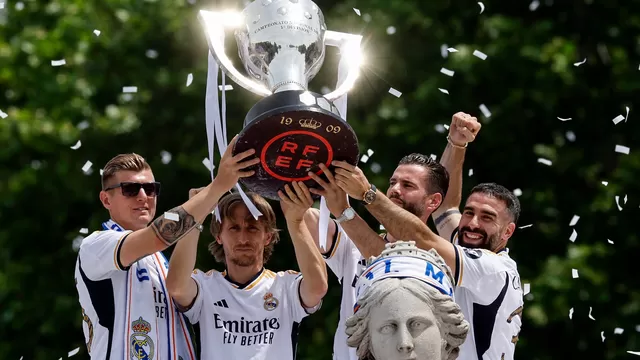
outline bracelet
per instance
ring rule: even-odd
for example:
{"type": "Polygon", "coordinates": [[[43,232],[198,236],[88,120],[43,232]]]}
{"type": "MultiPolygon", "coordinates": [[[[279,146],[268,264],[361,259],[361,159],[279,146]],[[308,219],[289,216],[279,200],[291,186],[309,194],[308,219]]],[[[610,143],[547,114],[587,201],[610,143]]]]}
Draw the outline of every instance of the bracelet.
{"type": "Polygon", "coordinates": [[[448,134],[446,138],[450,145],[451,144],[454,148],[465,149],[466,149],[468,145],[468,143],[464,143],[466,144],[463,146],[455,144],[452,142],[449,135],[448,134]]]}

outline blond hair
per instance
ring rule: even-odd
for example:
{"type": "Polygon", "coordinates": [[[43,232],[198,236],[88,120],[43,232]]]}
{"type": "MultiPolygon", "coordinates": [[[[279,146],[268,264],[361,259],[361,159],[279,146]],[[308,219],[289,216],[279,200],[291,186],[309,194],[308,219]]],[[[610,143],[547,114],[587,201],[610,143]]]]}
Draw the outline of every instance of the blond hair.
{"type": "Polygon", "coordinates": [[[135,153],[129,153],[125,154],[119,154],[107,162],[103,169],[102,180],[102,189],[108,188],[108,183],[119,171],[132,171],[139,172],[145,170],[151,170],[150,166],[143,157],[135,153]]]}

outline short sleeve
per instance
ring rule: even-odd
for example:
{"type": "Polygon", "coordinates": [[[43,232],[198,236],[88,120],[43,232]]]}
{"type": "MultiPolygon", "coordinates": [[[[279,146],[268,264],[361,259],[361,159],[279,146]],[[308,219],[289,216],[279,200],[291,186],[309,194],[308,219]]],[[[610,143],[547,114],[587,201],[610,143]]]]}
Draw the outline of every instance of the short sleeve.
{"type": "Polygon", "coordinates": [[[90,280],[97,281],[109,278],[114,272],[127,270],[129,268],[122,265],[120,258],[120,253],[122,245],[126,238],[132,231],[126,231],[122,232],[113,230],[95,232],[84,239],[79,250],[79,257],[81,268],[90,280]]]}
{"type": "Polygon", "coordinates": [[[292,320],[296,322],[299,322],[308,315],[313,314],[321,308],[322,302],[321,300],[319,304],[312,308],[305,308],[302,301],[300,293],[300,288],[303,278],[302,273],[286,272],[284,274],[284,278],[286,285],[286,292],[288,299],[287,303],[291,305],[289,309],[292,320]]]}
{"type": "Polygon", "coordinates": [[[458,268],[456,272],[456,282],[458,287],[463,287],[474,293],[483,291],[479,285],[481,279],[486,276],[493,275],[499,272],[509,270],[500,255],[484,249],[463,247],[456,245],[457,255],[459,259],[458,264],[458,268]]]}
{"type": "Polygon", "coordinates": [[[205,278],[205,273],[195,269],[191,276],[191,277],[195,282],[197,286],[197,291],[196,296],[192,303],[189,307],[184,309],[178,308],[178,310],[182,312],[192,324],[198,323],[200,319],[202,311],[204,300],[204,289],[203,285],[205,278]]]}
{"type": "MultiPolygon", "coordinates": [[[[326,263],[339,280],[342,281],[345,271],[348,267],[349,262],[354,260],[352,256],[354,245],[342,228],[337,225],[336,234],[332,246],[324,257],[326,263]]],[[[359,261],[356,258],[355,262],[359,261]]]]}

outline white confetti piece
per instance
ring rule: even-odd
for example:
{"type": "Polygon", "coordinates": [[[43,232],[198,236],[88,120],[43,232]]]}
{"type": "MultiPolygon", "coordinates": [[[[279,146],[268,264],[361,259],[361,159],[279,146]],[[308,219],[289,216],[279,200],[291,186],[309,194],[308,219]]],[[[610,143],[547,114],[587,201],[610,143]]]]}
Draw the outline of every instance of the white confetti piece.
{"type": "Polygon", "coordinates": [[[438,124],[435,126],[435,130],[440,133],[445,133],[445,128],[442,124],[438,124]]]}
{"type": "Polygon", "coordinates": [[[188,87],[192,84],[193,80],[193,74],[191,73],[189,73],[187,77],[187,79],[186,86],[188,87]]]}
{"type": "Polygon", "coordinates": [[[629,109],[630,111],[629,107],[625,107],[626,109],[626,114],[625,121],[626,123],[629,115],[629,109]]]}
{"type": "Polygon", "coordinates": [[[52,60],[51,63],[52,66],[61,66],[66,64],[65,58],[60,60],[52,60]]]}
{"type": "Polygon", "coordinates": [[[393,88],[390,88],[389,91],[390,94],[399,98],[402,94],[401,92],[393,88]]]}
{"type": "Polygon", "coordinates": [[[376,174],[380,173],[381,171],[381,165],[378,163],[375,162],[371,164],[371,171],[376,174]]]}
{"type": "Polygon", "coordinates": [[[627,351],[627,353],[634,355],[636,355],[640,356],[640,352],[631,351],[627,351]]]}
{"type": "MultiPolygon", "coordinates": [[[[224,89],[225,91],[229,91],[233,90],[233,86],[229,84],[230,85],[225,85],[224,89]]],[[[219,85],[219,90],[222,91],[223,89],[222,85],[219,85]]]]}
{"type": "Polygon", "coordinates": [[[578,235],[575,229],[573,229],[572,234],[571,234],[569,239],[571,242],[575,242],[575,239],[576,241],[578,235]]]}
{"type": "Polygon", "coordinates": [[[567,131],[565,137],[566,135],[567,140],[573,142],[576,140],[576,136],[574,132],[572,131],[567,131]]]}
{"type": "Polygon", "coordinates": [[[525,296],[530,293],[530,285],[529,283],[525,283],[524,285],[523,283],[523,295],[525,295],[525,296]]]}
{"type": "Polygon", "coordinates": [[[93,30],[93,32],[96,36],[100,36],[101,32],[102,31],[95,29],[97,30],[93,30]]]}
{"type": "Polygon", "coordinates": [[[522,190],[518,188],[517,188],[513,190],[514,195],[517,197],[521,196],[522,194],[522,190]]]}
{"type": "Polygon", "coordinates": [[[604,331],[601,332],[601,338],[603,343],[605,340],[604,331]]]}
{"type": "Polygon", "coordinates": [[[482,14],[485,8],[484,4],[482,2],[478,2],[478,4],[480,7],[480,14],[482,14]]]}
{"type": "Polygon", "coordinates": [[[602,181],[601,183],[603,184],[601,185],[608,186],[608,181],[602,181]]]}
{"type": "Polygon", "coordinates": [[[580,218],[580,216],[574,215],[573,216],[570,222],[569,226],[575,226],[578,222],[580,218]]]}
{"type": "Polygon", "coordinates": [[[68,357],[71,357],[75,355],[79,352],[80,348],[79,347],[75,349],[68,352],[68,357]]]}
{"type": "Polygon", "coordinates": [[[8,115],[8,114],[4,112],[1,110],[0,111],[0,117],[3,119],[9,116],[8,115]]]}
{"type": "Polygon", "coordinates": [[[626,154],[628,155],[630,151],[630,148],[625,146],[620,145],[616,145],[615,150],[615,152],[619,153],[626,154]]]}
{"type": "MultiPolygon", "coordinates": [[[[5,3],[4,2],[0,2],[0,9],[3,9],[5,5],[5,3]]],[[[22,357],[21,358],[22,360],[22,357]]]]}
{"type": "Polygon", "coordinates": [[[211,172],[214,168],[209,158],[204,158],[202,161],[203,165],[211,172]]]}
{"type": "Polygon", "coordinates": [[[156,50],[152,49],[148,49],[145,54],[148,58],[154,59],[158,57],[158,52],[156,50]]]}
{"type": "Polygon", "coordinates": [[[627,202],[627,198],[628,200],[626,193],[623,201],[624,204],[628,203],[627,202]]]}
{"type": "Polygon", "coordinates": [[[84,130],[88,128],[90,126],[88,121],[84,120],[77,124],[77,128],[80,130],[84,130]]]}
{"type": "Polygon", "coordinates": [[[487,56],[487,55],[482,52],[478,50],[474,50],[473,55],[477,57],[482,60],[486,60],[487,56]]]}
{"type": "Polygon", "coordinates": [[[543,158],[539,158],[538,157],[537,162],[545,165],[550,166],[552,165],[552,161],[548,159],[543,158]]]}
{"type": "Polygon", "coordinates": [[[169,212],[165,212],[164,215],[165,219],[167,219],[173,221],[179,221],[179,216],[177,213],[169,212]]]}
{"type": "Polygon", "coordinates": [[[620,206],[619,201],[620,197],[616,195],[615,198],[616,204],[620,212],[621,211],[624,209],[620,206]]]}
{"type": "Polygon", "coordinates": [[[165,165],[170,163],[172,159],[172,157],[171,153],[168,152],[163,150],[162,152],[161,150],[161,160],[164,165],[165,163],[165,165]]]}
{"type": "Polygon", "coordinates": [[[82,170],[85,174],[86,173],[90,170],[92,166],[92,162],[90,161],[85,161],[87,162],[83,165],[82,170]]]}
{"type": "Polygon", "coordinates": [[[530,224],[526,225],[519,227],[519,229],[523,229],[532,227],[533,225],[534,224],[530,224]]]}
{"type": "Polygon", "coordinates": [[[440,46],[441,55],[443,58],[447,58],[448,56],[447,46],[448,47],[446,44],[444,44],[440,46]]]}
{"type": "Polygon", "coordinates": [[[558,120],[563,121],[568,121],[573,119],[571,118],[565,118],[557,117],[558,120]]]}
{"type": "Polygon", "coordinates": [[[473,169],[469,169],[468,175],[469,177],[473,175],[473,169]]]}
{"type": "Polygon", "coordinates": [[[437,155],[433,154],[430,154],[430,158],[435,161],[437,160],[437,155]]]}
{"type": "Polygon", "coordinates": [[[124,86],[122,90],[123,93],[137,93],[137,89],[138,90],[136,86],[124,86]]]}
{"type": "Polygon", "coordinates": [[[592,315],[592,307],[590,307],[589,310],[589,316],[588,314],[589,319],[596,321],[595,320],[595,319],[592,315]]]}
{"type": "Polygon", "coordinates": [[[443,125],[446,130],[449,130],[450,126],[446,124],[443,125]]]}
{"type": "Polygon", "coordinates": [[[367,154],[370,158],[374,153],[374,151],[372,149],[368,149],[367,152],[367,154]]]}
{"type": "Polygon", "coordinates": [[[587,60],[586,57],[583,61],[574,63],[573,65],[576,67],[577,67],[587,62],[585,61],[587,60]]]}
{"type": "Polygon", "coordinates": [[[368,157],[365,153],[364,156],[363,154],[360,160],[360,162],[365,163],[369,160],[369,155],[368,157]]]}
{"type": "Polygon", "coordinates": [[[569,311],[569,318],[572,319],[573,314],[574,310],[572,307],[569,311]]]}
{"type": "Polygon", "coordinates": [[[451,53],[456,52],[458,52],[458,50],[452,47],[448,47],[450,48],[447,48],[447,51],[451,53]]]}
{"type": "Polygon", "coordinates": [[[619,335],[624,333],[624,329],[620,328],[615,328],[614,330],[614,334],[619,335]]]}
{"type": "Polygon", "coordinates": [[[486,118],[490,118],[492,114],[491,113],[488,108],[487,108],[485,104],[480,104],[479,108],[483,114],[486,118]]]}
{"type": "Polygon", "coordinates": [[[445,68],[441,68],[440,72],[443,74],[444,74],[451,77],[454,76],[455,71],[449,70],[445,68]]]}
{"type": "Polygon", "coordinates": [[[81,228],[79,232],[79,233],[84,234],[88,234],[88,228],[81,228]]]}
{"type": "Polygon", "coordinates": [[[100,176],[102,176],[104,171],[102,170],[104,169],[100,169],[99,174],[100,172],[100,176]]]}
{"type": "Polygon", "coordinates": [[[608,239],[607,240],[609,244],[614,244],[614,242],[612,240],[608,239]]]}
{"type": "Polygon", "coordinates": [[[439,88],[438,89],[439,91],[448,95],[449,93],[449,91],[445,89],[439,88]]]}
{"type": "Polygon", "coordinates": [[[577,278],[579,277],[578,270],[576,269],[572,269],[572,278],[577,278]]]}
{"type": "Polygon", "coordinates": [[[538,0],[533,0],[529,5],[529,9],[530,11],[534,11],[538,8],[539,4],[540,4],[538,0]]]}
{"type": "Polygon", "coordinates": [[[625,119],[623,115],[619,115],[617,116],[612,120],[615,125],[616,123],[616,125],[620,122],[625,119]]]}
{"type": "Polygon", "coordinates": [[[353,8],[354,12],[359,16],[361,16],[361,13],[359,9],[355,8],[353,8]]]}
{"type": "Polygon", "coordinates": [[[396,28],[394,26],[391,26],[387,27],[386,31],[388,35],[392,35],[396,33],[396,28]]]}
{"type": "Polygon", "coordinates": [[[78,140],[76,144],[70,147],[71,149],[76,150],[80,148],[82,144],[80,140],[78,140]]]}

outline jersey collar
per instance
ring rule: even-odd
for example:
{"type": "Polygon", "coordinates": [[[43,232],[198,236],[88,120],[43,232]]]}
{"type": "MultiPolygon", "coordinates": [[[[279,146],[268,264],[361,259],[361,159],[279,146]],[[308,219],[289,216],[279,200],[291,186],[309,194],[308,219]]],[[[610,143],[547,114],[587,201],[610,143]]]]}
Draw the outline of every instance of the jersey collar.
{"type": "Polygon", "coordinates": [[[262,276],[265,271],[265,270],[264,266],[260,271],[255,274],[249,281],[243,284],[233,281],[229,276],[227,271],[225,270],[223,273],[225,279],[235,287],[239,289],[244,289],[256,281],[262,276]]]}

